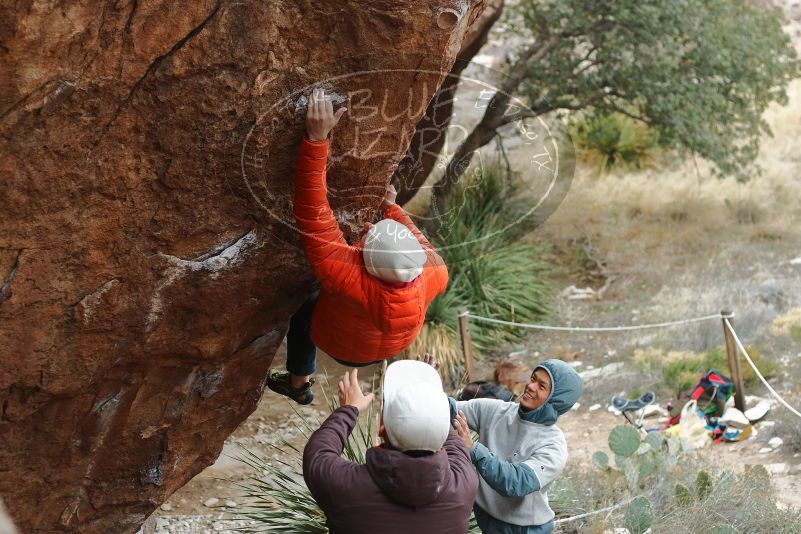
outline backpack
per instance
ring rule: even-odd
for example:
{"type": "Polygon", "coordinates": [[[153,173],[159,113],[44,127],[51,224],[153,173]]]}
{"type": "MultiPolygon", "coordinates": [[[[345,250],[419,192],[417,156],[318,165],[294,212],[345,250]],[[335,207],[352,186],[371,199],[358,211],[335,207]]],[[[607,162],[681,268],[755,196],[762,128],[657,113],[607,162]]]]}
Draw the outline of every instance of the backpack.
{"type": "Polygon", "coordinates": [[[699,409],[708,417],[719,417],[723,415],[727,401],[734,393],[734,384],[730,377],[712,369],[703,375],[696,385],[684,391],[678,395],[678,402],[669,404],[668,408],[671,416],[671,424],[678,422],[680,418],[682,408],[689,400],[695,400],[699,409]]]}

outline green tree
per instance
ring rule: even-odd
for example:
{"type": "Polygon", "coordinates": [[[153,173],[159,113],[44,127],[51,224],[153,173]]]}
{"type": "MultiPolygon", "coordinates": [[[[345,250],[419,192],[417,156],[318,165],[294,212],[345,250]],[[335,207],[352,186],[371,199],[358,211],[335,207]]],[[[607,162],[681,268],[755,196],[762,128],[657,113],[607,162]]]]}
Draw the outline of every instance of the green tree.
{"type": "Polygon", "coordinates": [[[745,169],[757,155],[759,137],[771,131],[761,115],[771,102],[786,103],[786,84],[800,73],[798,58],[788,36],[782,30],[782,14],[777,9],[751,6],[740,0],[522,0],[510,10],[511,28],[527,42],[506,67],[506,77],[490,101],[481,120],[457,148],[435,188],[433,200],[441,206],[470,163],[474,152],[492,140],[503,125],[554,112],[560,113],[581,110],[622,113],[651,127],[665,146],[697,154],[715,163],[719,174],[745,176],[745,169]],[[514,105],[513,96],[525,101],[529,110],[514,105]]]}

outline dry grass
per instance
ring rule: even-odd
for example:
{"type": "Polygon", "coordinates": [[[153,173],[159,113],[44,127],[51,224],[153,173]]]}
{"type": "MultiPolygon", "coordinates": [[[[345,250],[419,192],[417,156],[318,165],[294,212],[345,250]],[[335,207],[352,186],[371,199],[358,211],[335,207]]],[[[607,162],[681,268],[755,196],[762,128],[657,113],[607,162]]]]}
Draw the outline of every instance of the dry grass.
{"type": "MultiPolygon", "coordinates": [[[[696,384],[703,373],[711,369],[715,369],[725,374],[729,374],[728,361],[725,349],[719,345],[704,352],[682,351],[668,351],[654,347],[635,350],[632,360],[637,368],[647,376],[654,384],[662,387],[671,394],[676,394],[696,384]]],[[[775,374],[777,367],[775,362],[761,355],[759,350],[754,347],[746,347],[753,360],[764,376],[769,378],[775,374]]],[[[758,383],[758,379],[751,368],[744,365],[741,370],[745,386],[750,389],[758,383]]]]}
{"type": "Polygon", "coordinates": [[[794,339],[801,341],[801,308],[794,308],[787,313],[774,319],[771,325],[771,333],[775,336],[790,336],[794,339]]]}
{"type": "MultiPolygon", "coordinates": [[[[675,469],[654,479],[643,492],[650,499],[654,517],[652,533],[715,532],[713,528],[728,525],[735,532],[747,532],[753,534],[797,534],[801,513],[797,510],[784,510],[777,507],[775,491],[764,468],[747,466],[741,473],[721,472],[710,468],[712,481],[711,491],[707,497],[701,498],[696,489],[696,478],[701,466],[690,457],[683,456],[675,469]],[[680,482],[692,491],[691,502],[682,504],[676,499],[675,484],[680,482]]],[[[549,492],[549,498],[553,493],[552,504],[557,514],[571,516],[590,510],[597,510],[614,503],[625,501],[625,494],[606,473],[573,467],[568,467],[549,492]]],[[[562,525],[556,532],[563,534],[599,534],[624,526],[626,507],[624,506],[606,514],[601,514],[562,525]]]]}
{"type": "MultiPolygon", "coordinates": [[[[551,237],[567,237],[580,228],[585,232],[589,228],[603,230],[605,241],[617,243],[626,242],[645,252],[655,245],[680,241],[686,244],[715,242],[723,232],[735,231],[752,238],[778,238],[797,234],[797,222],[801,220],[801,205],[797,202],[801,195],[801,153],[798,149],[798,141],[801,137],[801,81],[796,81],[789,88],[790,104],[786,107],[772,106],[765,115],[774,132],[774,138],[764,138],[757,165],[762,169],[762,174],[745,183],[738,183],[734,178],[720,179],[714,177],[708,164],[678,155],[665,167],[634,172],[619,171],[600,176],[591,168],[578,168],[568,197],[542,228],[551,237]]],[[[525,157],[512,153],[512,157],[525,157]]]]}
{"type": "Polygon", "coordinates": [[[435,355],[442,367],[441,372],[444,382],[450,385],[461,384],[463,380],[464,370],[462,349],[459,342],[454,334],[453,329],[442,323],[426,322],[418,335],[403,355],[408,359],[414,359],[421,355],[428,353],[435,355]]]}

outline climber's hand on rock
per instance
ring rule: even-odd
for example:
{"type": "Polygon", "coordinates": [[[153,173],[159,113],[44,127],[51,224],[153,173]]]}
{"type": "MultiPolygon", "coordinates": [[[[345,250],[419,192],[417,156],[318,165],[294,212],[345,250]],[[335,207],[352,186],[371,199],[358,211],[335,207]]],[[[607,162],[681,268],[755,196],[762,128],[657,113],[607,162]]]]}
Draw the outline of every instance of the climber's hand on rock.
{"type": "Polygon", "coordinates": [[[332,101],[325,96],[324,90],[320,88],[315,88],[310,96],[307,111],[306,121],[307,135],[310,140],[317,141],[325,140],[332,129],[337,125],[343,114],[347,111],[347,107],[341,107],[334,114],[332,101]]]}
{"type": "Polygon", "coordinates": [[[387,186],[384,198],[381,205],[381,210],[384,211],[390,207],[396,202],[397,192],[394,186],[391,184],[387,186]]]}

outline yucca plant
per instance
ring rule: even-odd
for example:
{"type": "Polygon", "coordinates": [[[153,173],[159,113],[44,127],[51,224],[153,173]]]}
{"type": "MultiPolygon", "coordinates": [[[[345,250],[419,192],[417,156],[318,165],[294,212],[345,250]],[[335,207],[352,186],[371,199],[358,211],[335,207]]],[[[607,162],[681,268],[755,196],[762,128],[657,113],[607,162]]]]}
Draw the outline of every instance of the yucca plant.
{"type": "MultiPolygon", "coordinates": [[[[546,314],[549,289],[546,276],[551,268],[544,259],[548,248],[523,242],[522,238],[533,228],[534,220],[524,217],[531,199],[499,165],[488,165],[481,174],[465,179],[458,191],[448,202],[440,229],[431,241],[448,266],[450,279],[446,292],[430,304],[423,330],[407,352],[412,356],[435,350],[442,365],[443,376],[453,384],[459,383],[463,370],[461,366],[461,350],[457,340],[457,314],[462,308],[484,316],[520,322],[530,322],[546,314]]],[[[488,354],[501,343],[515,340],[525,335],[525,330],[475,322],[471,327],[472,342],[477,355],[488,354]]]]}
{"type": "Polygon", "coordinates": [[[274,446],[277,452],[291,456],[292,460],[288,462],[276,459],[267,460],[243,448],[237,459],[254,469],[256,474],[249,476],[247,483],[235,481],[232,483],[241,490],[250,502],[238,515],[256,522],[255,526],[239,528],[244,532],[283,532],[289,534],[323,534],[329,531],[325,525],[325,515],[320,509],[303,481],[302,474],[302,452],[285,442],[280,446],[274,446]]]}
{"type": "Polygon", "coordinates": [[[453,385],[462,383],[464,370],[461,358],[461,350],[457,337],[456,316],[460,308],[464,306],[463,302],[457,292],[452,289],[454,281],[451,274],[451,280],[447,292],[436,299],[430,304],[423,327],[406,352],[407,357],[414,358],[418,355],[428,353],[435,354],[440,364],[440,372],[445,382],[453,385]]]}
{"type": "MultiPolygon", "coordinates": [[[[236,458],[256,471],[245,482],[233,481],[234,485],[242,491],[249,502],[236,515],[255,521],[255,525],[239,527],[241,532],[279,532],[289,534],[324,534],[328,532],[325,516],[306,487],[302,474],[302,450],[282,439],[279,445],[270,445],[274,451],[287,459],[266,459],[244,448],[236,458]]],[[[378,433],[374,425],[373,403],[365,416],[360,418],[343,451],[343,456],[349,460],[361,464],[365,463],[365,453],[373,444],[378,433]]],[[[295,425],[305,442],[321,422],[300,412],[292,405],[297,421],[295,425]]],[[[325,388],[321,388],[331,412],[340,406],[337,399],[326,394],[325,388]]],[[[471,516],[469,534],[480,534],[475,518],[471,516]]],[[[328,386],[328,379],[324,376],[324,383],[328,386]]]]}
{"type": "Polygon", "coordinates": [[[628,168],[641,169],[652,164],[658,149],[658,137],[648,126],[621,113],[609,112],[582,114],[571,123],[570,132],[580,157],[597,168],[598,172],[608,172],[615,168],[628,168]]]}
{"type": "MultiPolygon", "coordinates": [[[[282,438],[279,445],[270,445],[274,452],[288,460],[278,458],[266,459],[243,447],[236,459],[252,468],[256,472],[244,482],[232,481],[250,501],[237,515],[257,522],[257,526],[240,528],[246,532],[280,532],[290,534],[309,534],[326,533],[325,516],[318,506],[304,482],[302,472],[302,450],[282,438]]],[[[364,463],[366,450],[372,446],[377,435],[377,430],[374,426],[373,407],[372,403],[366,415],[362,417],[344,447],[343,456],[353,462],[364,463]]],[[[306,442],[322,421],[299,412],[294,404],[290,403],[296,417],[295,428],[306,442]]],[[[323,375],[322,390],[331,413],[339,407],[338,399],[326,393],[330,386],[327,375],[323,375]]]]}

